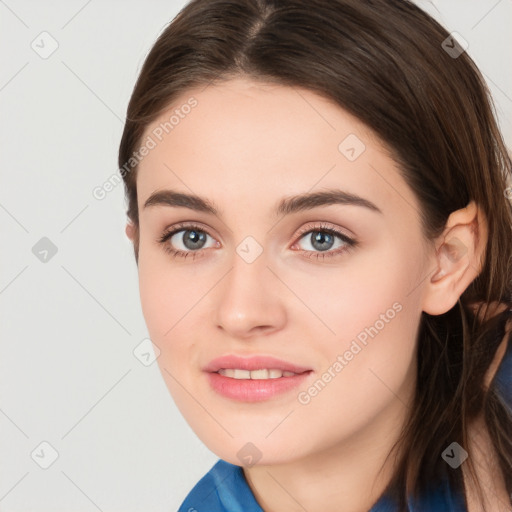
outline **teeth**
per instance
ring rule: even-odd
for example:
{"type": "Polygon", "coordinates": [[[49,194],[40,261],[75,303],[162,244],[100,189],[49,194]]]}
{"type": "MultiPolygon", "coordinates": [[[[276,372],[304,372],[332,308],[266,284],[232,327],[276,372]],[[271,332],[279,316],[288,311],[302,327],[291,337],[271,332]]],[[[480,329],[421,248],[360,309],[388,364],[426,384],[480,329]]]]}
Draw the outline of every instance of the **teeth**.
{"type": "Polygon", "coordinates": [[[296,375],[294,372],[287,371],[283,371],[278,369],[260,369],[251,371],[247,370],[237,369],[219,369],[218,373],[224,376],[236,379],[260,379],[258,380],[273,379],[283,377],[290,377],[296,375]]]}
{"type": "Polygon", "coordinates": [[[246,372],[250,374],[250,378],[253,379],[268,379],[269,377],[269,370],[265,369],[261,369],[259,370],[255,370],[248,372],[246,372]]]}

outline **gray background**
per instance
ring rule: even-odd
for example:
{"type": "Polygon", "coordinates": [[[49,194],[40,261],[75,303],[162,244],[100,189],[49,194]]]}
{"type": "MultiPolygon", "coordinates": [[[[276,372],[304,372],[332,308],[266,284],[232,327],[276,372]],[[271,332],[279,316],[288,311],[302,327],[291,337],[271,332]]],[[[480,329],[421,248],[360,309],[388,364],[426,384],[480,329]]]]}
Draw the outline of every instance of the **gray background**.
{"type": "MultiPolygon", "coordinates": [[[[197,481],[218,458],[205,448],[183,420],[166,389],[156,363],[146,366],[133,352],[148,335],[139,304],[137,271],[130,243],[124,235],[125,211],[123,188],[119,184],[100,201],[91,192],[116,173],[117,151],[123,125],[123,116],[139,69],[154,40],[186,2],[163,0],[149,2],[84,0],[43,2],[15,0],[0,1],[0,121],[1,159],[0,218],[1,234],[0,269],[1,344],[0,367],[0,512],[121,511],[174,511],[197,481]],[[40,56],[55,44],[59,46],[47,59],[40,56]]],[[[451,31],[458,31],[469,43],[468,51],[485,75],[495,99],[500,125],[510,147],[512,140],[512,89],[511,42],[512,0],[451,0],[419,3],[451,31]]]]}

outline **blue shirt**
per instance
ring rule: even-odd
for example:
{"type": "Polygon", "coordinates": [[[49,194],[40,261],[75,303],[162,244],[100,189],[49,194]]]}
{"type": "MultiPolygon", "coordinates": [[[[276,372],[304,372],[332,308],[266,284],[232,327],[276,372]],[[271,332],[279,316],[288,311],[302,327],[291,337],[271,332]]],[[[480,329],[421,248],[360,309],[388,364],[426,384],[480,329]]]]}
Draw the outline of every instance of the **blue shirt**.
{"type": "MultiPolygon", "coordinates": [[[[220,459],[201,479],[193,488],[180,506],[178,512],[264,512],[255,498],[245,478],[242,468],[220,459]]],[[[420,501],[409,499],[408,504],[409,512],[467,512],[464,495],[451,489],[448,482],[444,480],[441,485],[422,496],[420,501]]],[[[498,390],[508,406],[512,409],[512,343],[508,343],[507,351],[500,365],[495,378],[498,390]]],[[[388,496],[384,495],[373,506],[369,512],[396,512],[396,505],[388,496]]]]}

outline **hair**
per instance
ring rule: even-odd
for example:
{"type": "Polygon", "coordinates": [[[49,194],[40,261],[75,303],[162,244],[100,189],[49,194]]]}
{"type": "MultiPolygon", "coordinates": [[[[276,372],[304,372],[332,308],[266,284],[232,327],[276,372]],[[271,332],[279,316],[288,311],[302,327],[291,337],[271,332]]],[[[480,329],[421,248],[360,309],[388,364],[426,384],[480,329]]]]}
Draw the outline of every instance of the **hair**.
{"type": "MultiPolygon", "coordinates": [[[[482,269],[450,311],[434,317],[423,312],[418,337],[417,380],[414,402],[397,444],[390,451],[395,453],[396,470],[386,490],[397,498],[400,510],[406,510],[407,495],[422,496],[439,478],[448,476],[451,486],[465,495],[462,468],[448,471],[441,454],[454,440],[469,450],[469,423],[482,413],[504,478],[508,494],[512,494],[512,412],[499,392],[495,379],[485,386],[485,376],[506,333],[506,323],[512,315],[512,207],[505,194],[512,164],[497,123],[494,102],[479,69],[465,51],[455,58],[442,48],[450,33],[424,11],[407,0],[191,0],[165,28],[147,55],[131,96],[119,150],[119,169],[123,168],[140,146],[145,129],[178,98],[195,87],[242,77],[266,83],[305,88],[331,100],[368,126],[383,142],[420,204],[422,229],[427,242],[442,234],[449,214],[474,200],[484,213],[488,224],[488,238],[482,269]],[[504,304],[507,308],[499,314],[491,314],[493,303],[504,304]]],[[[135,226],[134,253],[138,264],[139,230],[136,181],[137,167],[122,173],[126,194],[128,218],[135,226]]],[[[482,501],[483,496],[470,452],[467,464],[482,501]]]]}

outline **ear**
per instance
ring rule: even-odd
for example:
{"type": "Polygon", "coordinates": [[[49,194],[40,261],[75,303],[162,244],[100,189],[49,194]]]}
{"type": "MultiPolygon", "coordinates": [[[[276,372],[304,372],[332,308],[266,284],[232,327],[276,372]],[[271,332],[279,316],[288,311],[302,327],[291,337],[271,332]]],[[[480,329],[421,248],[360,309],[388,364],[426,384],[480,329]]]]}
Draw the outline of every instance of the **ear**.
{"type": "Polygon", "coordinates": [[[139,230],[137,226],[129,219],[127,223],[125,228],[125,232],[127,236],[131,241],[133,245],[134,254],[137,265],[138,265],[139,241],[139,230]]]}
{"type": "Polygon", "coordinates": [[[135,227],[133,223],[129,220],[126,225],[125,232],[128,238],[133,242],[134,242],[135,234],[135,227]]]}
{"type": "Polygon", "coordinates": [[[434,242],[435,249],[431,263],[436,269],[427,284],[423,298],[423,311],[432,315],[439,315],[448,311],[455,305],[462,294],[474,279],[478,276],[483,266],[488,236],[488,230],[487,221],[483,212],[473,200],[464,208],[453,212],[449,217],[442,235],[434,242]]]}

